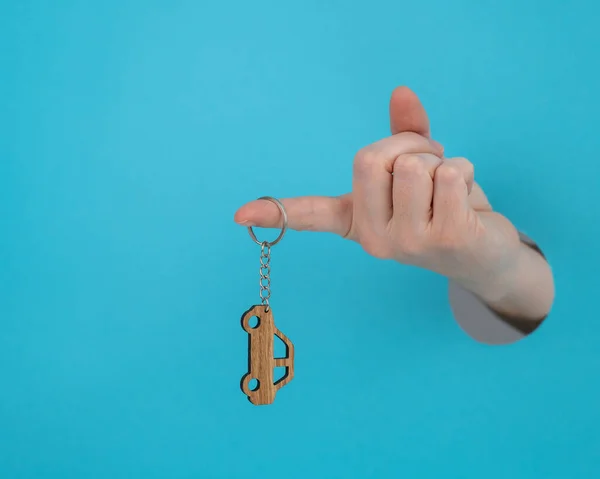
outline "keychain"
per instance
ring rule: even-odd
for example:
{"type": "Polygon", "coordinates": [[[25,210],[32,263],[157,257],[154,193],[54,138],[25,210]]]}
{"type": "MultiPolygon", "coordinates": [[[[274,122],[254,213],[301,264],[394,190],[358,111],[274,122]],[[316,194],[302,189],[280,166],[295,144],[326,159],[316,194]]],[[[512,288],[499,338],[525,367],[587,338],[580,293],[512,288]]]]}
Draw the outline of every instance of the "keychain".
{"type": "Polygon", "coordinates": [[[251,226],[247,229],[251,237],[261,248],[260,265],[260,294],[261,304],[252,306],[242,317],[241,321],[242,327],[248,334],[248,372],[241,378],[241,390],[247,395],[250,402],[255,405],[265,405],[273,403],[277,391],[291,381],[294,375],[294,347],[290,340],[275,327],[272,310],[269,304],[270,292],[270,265],[271,247],[277,244],[283,237],[287,228],[287,214],[283,205],[279,200],[271,197],[262,197],[258,199],[271,201],[279,208],[283,221],[280,233],[276,239],[271,242],[258,240],[251,226]],[[286,348],[285,358],[274,358],[274,341],[275,335],[282,340],[286,348]],[[285,367],[285,374],[274,383],[274,367],[285,367]],[[255,384],[251,389],[250,384],[253,379],[255,384]]]}

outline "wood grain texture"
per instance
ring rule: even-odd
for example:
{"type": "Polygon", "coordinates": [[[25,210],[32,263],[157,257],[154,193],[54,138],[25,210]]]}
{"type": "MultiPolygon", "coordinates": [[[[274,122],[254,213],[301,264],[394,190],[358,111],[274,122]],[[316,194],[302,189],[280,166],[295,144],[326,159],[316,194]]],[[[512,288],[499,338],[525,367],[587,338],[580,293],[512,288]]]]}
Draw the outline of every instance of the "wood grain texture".
{"type": "Polygon", "coordinates": [[[277,391],[291,381],[294,375],[294,347],[290,340],[275,327],[272,311],[271,307],[267,312],[265,305],[255,305],[243,314],[241,321],[242,327],[248,334],[248,373],[243,376],[241,382],[241,389],[247,395],[250,402],[256,405],[265,405],[273,403],[277,391]],[[282,340],[286,348],[286,354],[284,358],[274,358],[274,341],[276,336],[282,340]],[[285,375],[274,383],[274,367],[286,367],[285,375]],[[250,389],[249,383],[253,379],[258,380],[258,386],[254,390],[250,389]],[[250,321],[255,315],[258,319],[258,324],[254,327],[250,326],[250,321]]]}

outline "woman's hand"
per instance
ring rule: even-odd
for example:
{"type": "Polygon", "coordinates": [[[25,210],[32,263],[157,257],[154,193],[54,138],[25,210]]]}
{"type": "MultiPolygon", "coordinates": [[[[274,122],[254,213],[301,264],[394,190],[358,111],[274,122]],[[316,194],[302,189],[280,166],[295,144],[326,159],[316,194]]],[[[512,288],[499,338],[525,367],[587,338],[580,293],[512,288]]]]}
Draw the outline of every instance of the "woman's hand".
{"type": "MultiPolygon", "coordinates": [[[[414,94],[406,88],[399,88],[394,92],[390,106],[392,135],[363,148],[357,153],[354,160],[352,192],[339,197],[319,197],[313,196],[283,199],[288,215],[288,224],[291,229],[330,232],[359,243],[366,252],[378,258],[389,259],[435,271],[457,281],[499,309],[511,314],[537,318],[542,312],[528,306],[525,311],[511,299],[511,283],[516,283],[522,264],[532,265],[536,260],[520,241],[517,230],[505,217],[493,211],[480,187],[475,183],[473,165],[465,158],[443,158],[443,146],[429,138],[429,122],[422,106],[414,94]]],[[[258,200],[242,206],[234,216],[237,223],[248,226],[276,227],[280,220],[277,207],[270,202],[258,200]]]]}
{"type": "MultiPolygon", "coordinates": [[[[508,267],[519,246],[519,235],[509,222],[492,212],[481,190],[474,185],[472,164],[464,158],[453,158],[442,160],[443,148],[417,133],[405,132],[386,138],[361,149],[355,156],[352,192],[340,197],[300,197],[281,200],[287,210],[289,227],[296,230],[327,231],[358,242],[366,252],[377,258],[395,260],[402,263],[422,267],[456,279],[477,277],[508,267]]],[[[276,205],[258,199],[242,207],[236,214],[236,222],[249,226],[276,227],[281,220],[276,205]]]]}

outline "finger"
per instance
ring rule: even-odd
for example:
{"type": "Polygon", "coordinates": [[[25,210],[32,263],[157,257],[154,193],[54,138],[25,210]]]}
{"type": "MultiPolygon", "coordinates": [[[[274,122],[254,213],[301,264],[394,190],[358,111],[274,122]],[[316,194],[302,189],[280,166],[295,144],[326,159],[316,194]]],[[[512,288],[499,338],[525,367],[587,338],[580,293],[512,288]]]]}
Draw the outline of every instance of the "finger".
{"type": "MultiPolygon", "coordinates": [[[[348,233],[352,222],[352,198],[349,194],[338,197],[310,196],[284,199],[280,200],[284,206],[288,217],[288,227],[293,230],[308,231],[330,232],[344,236],[348,233]]],[[[235,214],[234,219],[238,224],[246,226],[255,226],[269,228],[276,228],[281,227],[282,220],[279,208],[269,200],[254,200],[242,206],[235,214]]]]}
{"type": "Polygon", "coordinates": [[[390,102],[390,125],[392,134],[407,132],[413,132],[426,137],[430,137],[430,123],[426,112],[422,104],[415,93],[407,87],[401,85],[393,91],[390,102]]]}
{"type": "Polygon", "coordinates": [[[470,209],[469,198],[469,193],[472,188],[474,180],[474,169],[472,163],[464,158],[452,158],[444,161],[436,170],[434,176],[433,207],[433,223],[445,223],[449,222],[460,221],[470,209]]]}
{"type": "Polygon", "coordinates": [[[393,226],[395,231],[407,233],[411,231],[424,231],[431,220],[434,179],[435,171],[442,162],[440,158],[431,154],[402,155],[396,159],[394,164],[393,187],[393,226]]]}
{"type": "Polygon", "coordinates": [[[470,205],[474,210],[479,211],[492,211],[492,207],[485,193],[479,185],[474,180],[469,196],[469,201],[470,205]]]}
{"type": "Polygon", "coordinates": [[[384,236],[392,216],[392,175],[395,161],[400,155],[412,153],[421,153],[440,154],[440,149],[429,140],[415,133],[402,133],[386,138],[372,144],[358,152],[355,159],[353,181],[354,216],[358,227],[368,229],[377,236],[384,236]]]}

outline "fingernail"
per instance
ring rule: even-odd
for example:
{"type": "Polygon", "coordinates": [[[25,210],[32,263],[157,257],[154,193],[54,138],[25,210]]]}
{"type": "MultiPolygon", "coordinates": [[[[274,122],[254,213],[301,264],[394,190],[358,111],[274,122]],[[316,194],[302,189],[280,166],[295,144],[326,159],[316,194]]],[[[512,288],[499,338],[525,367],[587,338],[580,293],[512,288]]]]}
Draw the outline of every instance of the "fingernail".
{"type": "Polygon", "coordinates": [[[237,220],[236,223],[243,226],[253,226],[255,225],[251,222],[247,220],[241,221],[237,220]]]}

